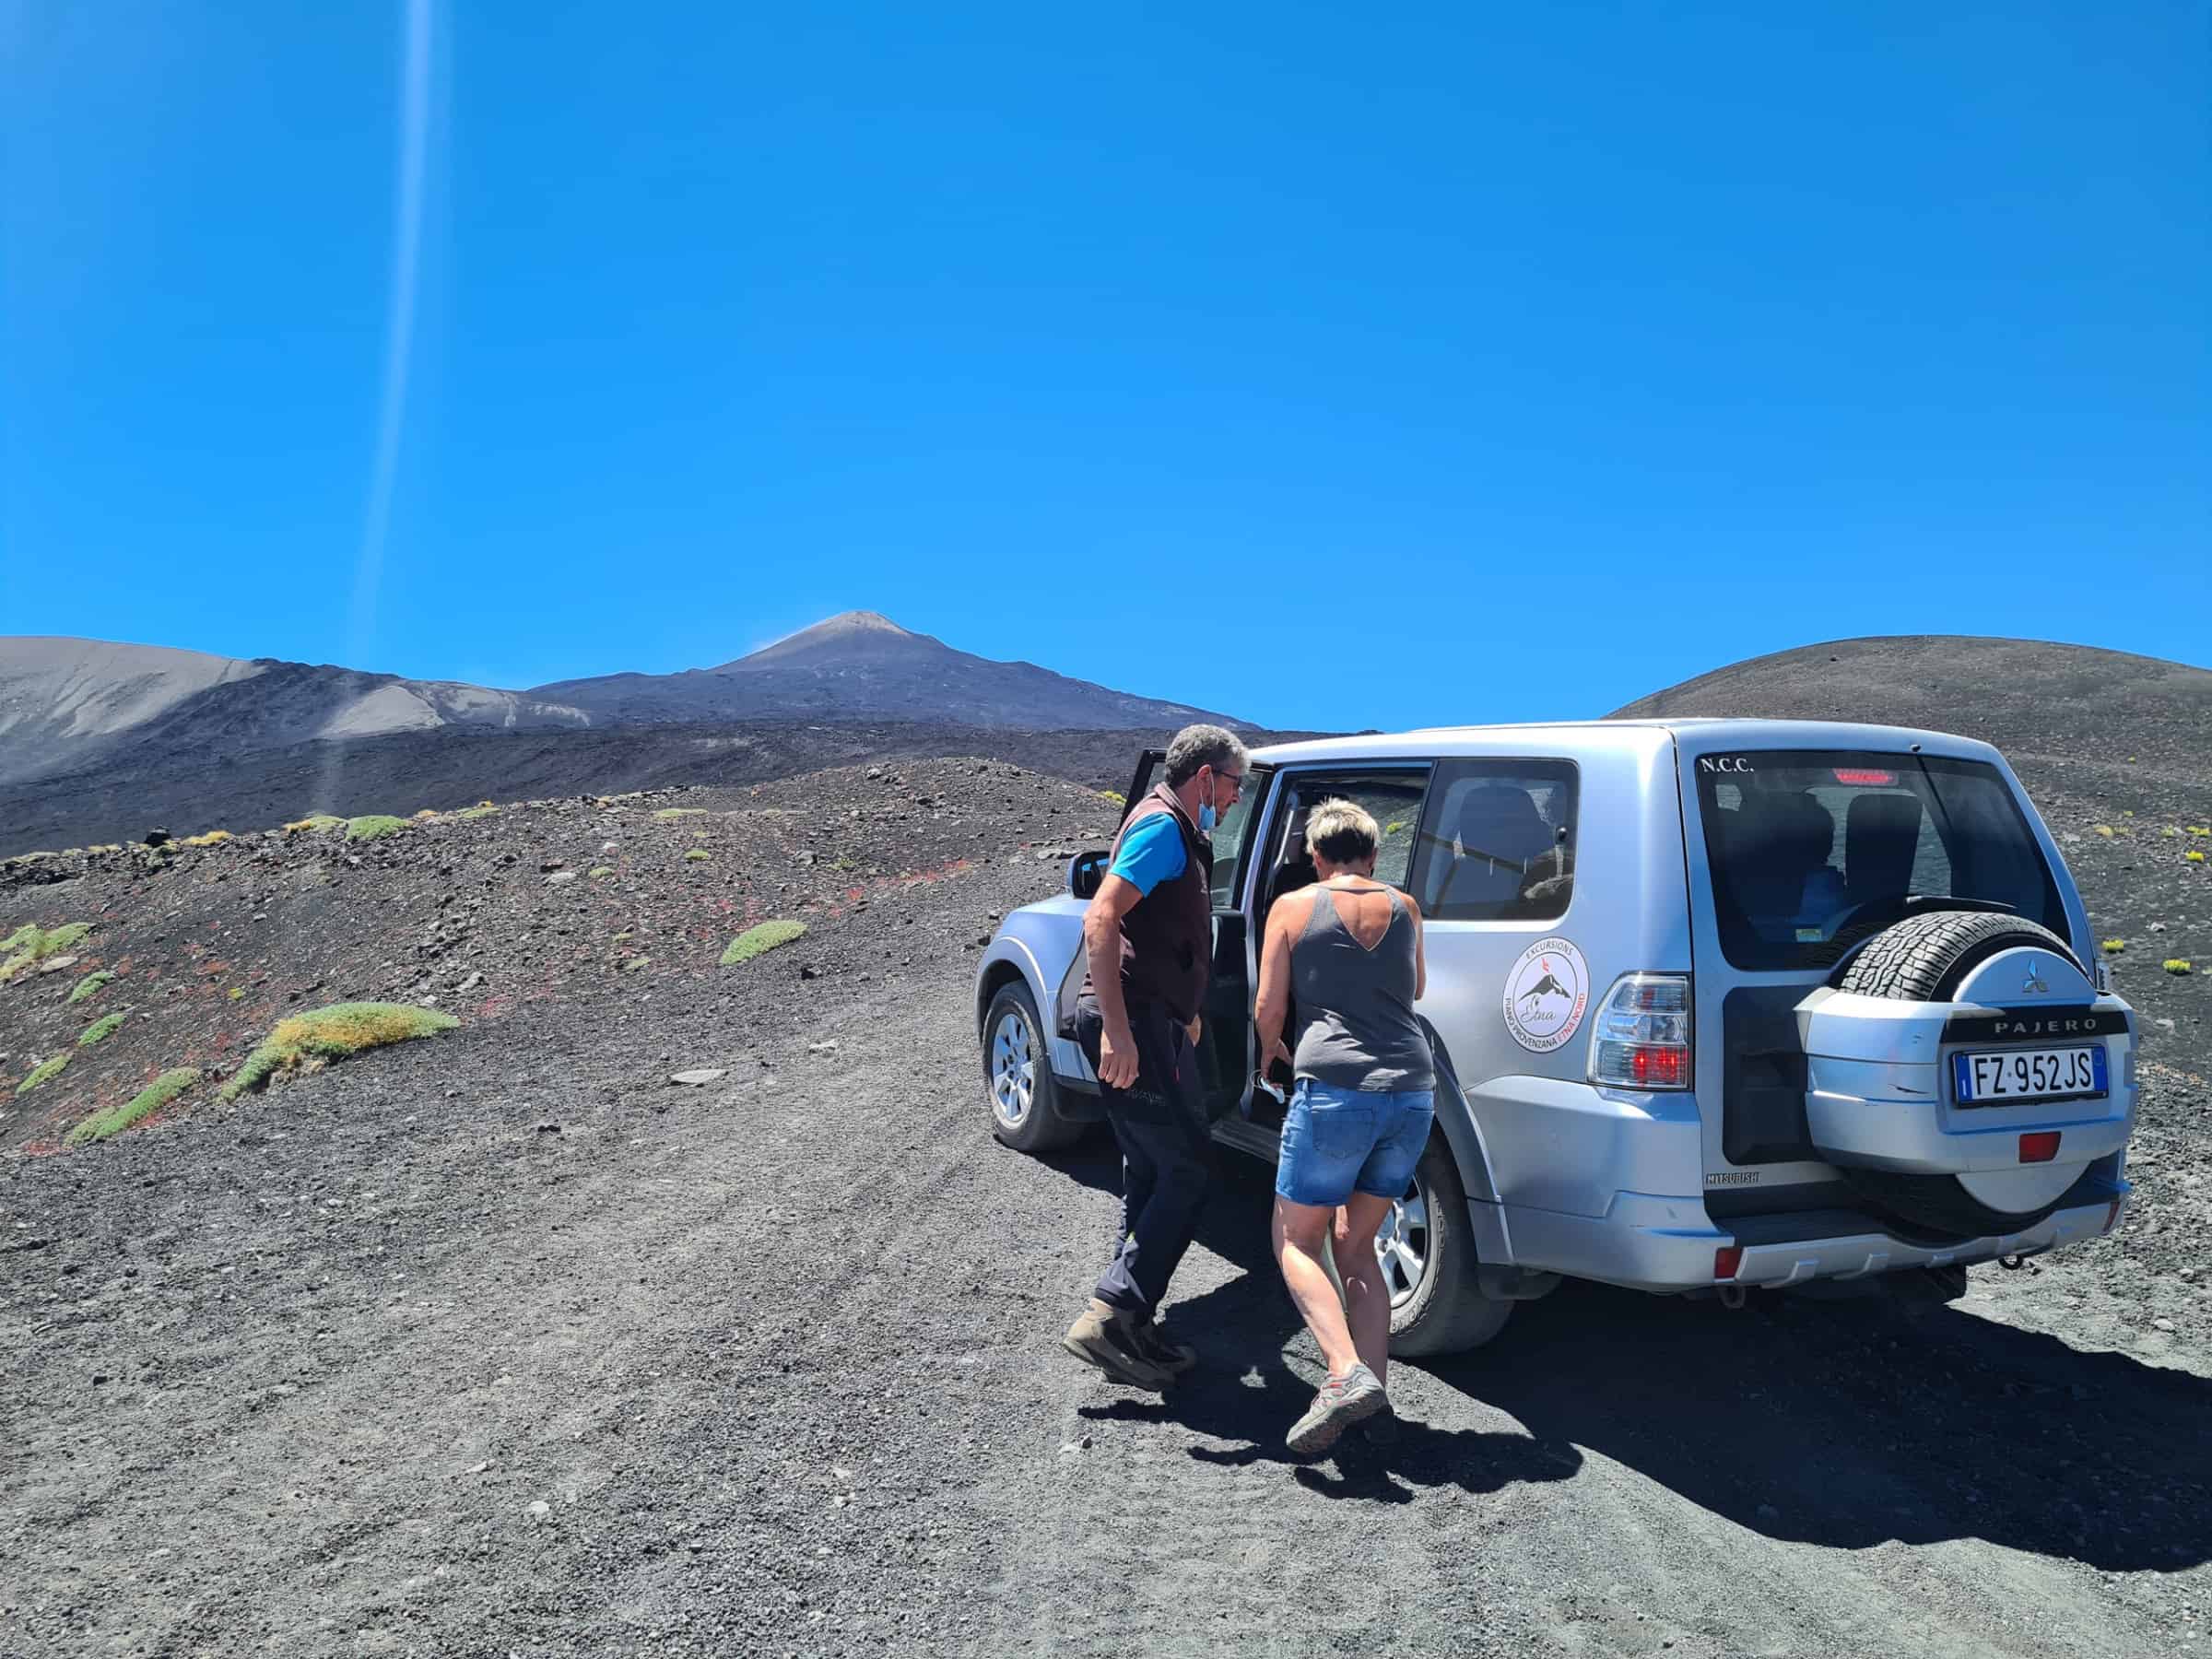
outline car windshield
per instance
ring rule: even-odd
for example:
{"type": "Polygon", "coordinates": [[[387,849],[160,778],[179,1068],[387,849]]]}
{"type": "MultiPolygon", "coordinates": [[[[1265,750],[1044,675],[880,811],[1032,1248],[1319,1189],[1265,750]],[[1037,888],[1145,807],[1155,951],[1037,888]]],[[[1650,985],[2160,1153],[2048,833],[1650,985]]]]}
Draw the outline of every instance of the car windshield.
{"type": "Polygon", "coordinates": [[[1964,899],[1999,904],[2065,936],[2066,928],[2055,884],[2024,816],[2001,773],[1986,763],[1912,755],[1782,751],[1698,756],[1695,773],[1722,946],[1730,963],[1747,970],[1793,970],[1828,965],[1838,931],[1855,921],[1898,912],[1901,901],[1914,896],[1964,899]]]}

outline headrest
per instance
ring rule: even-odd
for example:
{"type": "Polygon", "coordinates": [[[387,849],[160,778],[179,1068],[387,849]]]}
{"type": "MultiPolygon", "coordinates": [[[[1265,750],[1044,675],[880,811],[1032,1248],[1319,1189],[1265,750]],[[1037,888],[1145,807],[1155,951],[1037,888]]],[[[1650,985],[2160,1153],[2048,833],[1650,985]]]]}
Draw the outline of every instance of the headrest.
{"type": "Polygon", "coordinates": [[[1834,838],[1834,821],[1826,808],[1804,792],[1764,794],[1747,791],[1738,808],[1721,817],[1731,858],[1747,862],[1756,872],[1790,871],[1804,873],[1827,861],[1834,838]]]}
{"type": "Polygon", "coordinates": [[[1484,784],[1469,789],[1462,798],[1453,831],[1462,852],[1507,861],[1523,862],[1550,850],[1556,839],[1526,790],[1512,784],[1484,784]]]}

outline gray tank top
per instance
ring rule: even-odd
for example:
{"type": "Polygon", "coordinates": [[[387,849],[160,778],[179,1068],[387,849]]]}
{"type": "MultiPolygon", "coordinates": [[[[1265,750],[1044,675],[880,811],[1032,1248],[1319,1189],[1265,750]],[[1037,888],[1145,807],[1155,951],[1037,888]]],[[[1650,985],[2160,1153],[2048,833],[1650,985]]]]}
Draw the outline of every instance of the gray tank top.
{"type": "Polygon", "coordinates": [[[1301,1023],[1294,1056],[1294,1074],[1341,1088],[1363,1091],[1411,1091],[1434,1088],[1433,1062],[1428,1041],[1412,1011],[1417,979],[1415,923],[1396,892],[1384,886],[1392,912],[1389,925],[1371,951],[1363,947],[1338,914],[1328,887],[1319,888],[1308,924],[1292,944],[1293,994],[1301,1023]]]}

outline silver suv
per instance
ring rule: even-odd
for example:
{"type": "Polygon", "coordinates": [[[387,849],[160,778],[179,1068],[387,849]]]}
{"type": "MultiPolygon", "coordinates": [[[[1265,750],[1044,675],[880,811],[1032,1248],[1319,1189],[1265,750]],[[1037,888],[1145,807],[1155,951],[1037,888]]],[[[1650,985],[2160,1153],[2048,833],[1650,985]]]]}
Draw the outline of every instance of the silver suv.
{"type": "MultiPolygon", "coordinates": [[[[2004,759],[1985,743],[1936,733],[1839,724],[1682,720],[1452,728],[1299,743],[1254,751],[1244,795],[1214,831],[1214,970],[1199,1056],[1220,1142],[1272,1162],[1283,1108],[1255,1079],[1251,1008],[1255,944],[1273,901],[1314,878],[1302,849],[1305,815],[1325,796],[1359,801],[1385,830],[1376,876],[1416,895],[1428,920],[1425,1018],[1439,1064],[1436,1129],[1414,1182],[1374,1241],[1393,1288],[1393,1351],[1438,1355],[1488,1341],[1512,1308],[1572,1277],[1658,1292],[1722,1294],[1923,1269],[1913,1287],[1940,1298],[1962,1291],[1966,1264],[2033,1254],[2112,1230],[2129,1189],[2122,1174],[2137,1091],[2133,1011],[2110,990],[2060,851],[2004,759]]],[[[1070,863],[1066,893],[1012,912],[982,958],[975,992],[991,1127],[1002,1142],[1032,1152],[1069,1143],[1100,1117],[1096,1078],[1065,1027],[1082,977],[1081,917],[1106,855],[1088,852],[1070,863]]],[[[1139,800],[1162,757],[1148,750],[1128,791],[1139,800]]]]}

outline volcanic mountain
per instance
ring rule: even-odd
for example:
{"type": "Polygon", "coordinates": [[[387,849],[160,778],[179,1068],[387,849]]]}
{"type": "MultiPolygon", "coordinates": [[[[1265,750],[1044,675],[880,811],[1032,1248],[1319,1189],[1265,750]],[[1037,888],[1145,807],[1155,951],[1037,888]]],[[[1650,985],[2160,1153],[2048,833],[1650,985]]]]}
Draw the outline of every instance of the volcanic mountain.
{"type": "Polygon", "coordinates": [[[0,637],[0,782],[187,759],[201,766],[316,739],[348,739],[453,726],[502,729],[584,726],[590,722],[582,712],[510,691],[268,659],[241,660],[180,649],[65,638],[0,637]]]}
{"type": "Polygon", "coordinates": [[[556,682],[533,688],[531,697],[582,709],[600,724],[653,724],[793,718],[840,720],[923,720],[1038,730],[1176,726],[1201,719],[1242,725],[1230,717],[1182,704],[1134,696],[1057,674],[1030,663],[994,661],[949,647],[932,636],[912,632],[874,611],[848,611],[720,666],[665,675],[623,674],[556,682]]]}

